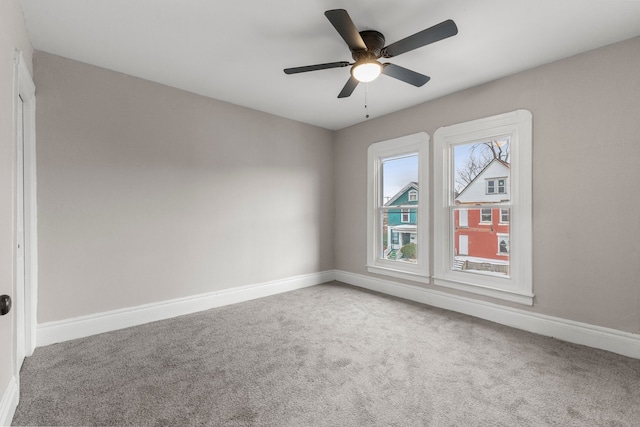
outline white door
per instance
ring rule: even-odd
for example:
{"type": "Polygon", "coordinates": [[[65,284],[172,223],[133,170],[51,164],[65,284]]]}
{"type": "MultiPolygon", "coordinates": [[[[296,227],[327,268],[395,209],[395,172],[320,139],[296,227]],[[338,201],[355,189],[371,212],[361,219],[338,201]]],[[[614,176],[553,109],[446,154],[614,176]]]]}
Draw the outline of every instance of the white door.
{"type": "Polygon", "coordinates": [[[459,246],[458,244],[459,255],[468,255],[468,235],[459,235],[459,246]]]}
{"type": "Polygon", "coordinates": [[[23,101],[21,97],[18,97],[17,137],[16,204],[16,290],[13,305],[15,311],[16,325],[16,356],[17,369],[20,369],[25,357],[25,250],[24,206],[24,138],[23,101]]]}

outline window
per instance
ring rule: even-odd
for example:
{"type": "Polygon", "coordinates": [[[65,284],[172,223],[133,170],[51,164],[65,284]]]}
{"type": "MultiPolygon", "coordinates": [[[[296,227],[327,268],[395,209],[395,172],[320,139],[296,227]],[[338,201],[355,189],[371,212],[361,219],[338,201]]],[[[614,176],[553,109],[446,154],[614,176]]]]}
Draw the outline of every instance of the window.
{"type": "Polygon", "coordinates": [[[506,178],[502,178],[498,179],[486,179],[486,194],[506,194],[507,190],[506,185],[506,178]]]}
{"type": "Polygon", "coordinates": [[[498,250],[497,254],[500,255],[505,256],[503,255],[508,255],[509,251],[509,235],[507,234],[502,234],[498,233],[497,235],[498,239],[498,250]]]}
{"type": "Polygon", "coordinates": [[[492,223],[492,209],[490,208],[485,208],[481,209],[481,217],[480,222],[483,223],[492,223]]]}
{"type": "Polygon", "coordinates": [[[495,192],[495,180],[487,180],[487,194],[494,194],[495,192]]]}
{"type": "Polygon", "coordinates": [[[457,210],[459,217],[459,227],[464,227],[464,228],[468,227],[468,210],[466,209],[459,209],[457,210]]]}
{"type": "Polygon", "coordinates": [[[523,109],[513,112],[441,128],[436,131],[434,141],[434,152],[443,162],[434,162],[434,199],[439,203],[434,208],[434,263],[433,284],[530,305],[533,301],[532,282],[532,254],[531,241],[532,231],[531,186],[532,120],[531,113],[523,109]],[[464,209],[468,209],[469,228],[460,230],[456,223],[464,209]],[[492,215],[499,215],[499,222],[493,223],[492,215]],[[515,247],[510,246],[510,235],[514,236],[515,247]],[[485,224],[475,229],[474,224],[485,224]]]}
{"type": "Polygon", "coordinates": [[[429,136],[425,133],[416,134],[372,144],[368,151],[368,196],[367,243],[368,247],[367,268],[369,272],[429,283],[428,273],[429,246],[428,233],[429,227],[428,208],[424,201],[428,200],[427,193],[429,187],[428,152],[429,136]]]}
{"type": "Polygon", "coordinates": [[[498,193],[501,194],[505,194],[506,192],[506,186],[505,184],[506,180],[504,179],[499,179],[498,182],[498,193]]]}
{"type": "Polygon", "coordinates": [[[501,216],[500,217],[500,223],[504,224],[508,224],[509,222],[510,212],[509,214],[509,209],[501,209],[500,212],[501,216]]]}
{"type": "Polygon", "coordinates": [[[399,233],[397,232],[393,232],[392,230],[391,235],[391,240],[392,244],[399,244],[399,233]]]}

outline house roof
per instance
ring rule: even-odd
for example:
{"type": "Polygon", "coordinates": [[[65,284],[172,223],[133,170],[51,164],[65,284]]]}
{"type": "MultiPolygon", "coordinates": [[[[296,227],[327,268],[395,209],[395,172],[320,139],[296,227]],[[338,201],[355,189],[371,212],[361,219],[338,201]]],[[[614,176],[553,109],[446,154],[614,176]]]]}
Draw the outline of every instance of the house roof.
{"type": "Polygon", "coordinates": [[[385,203],[385,206],[393,206],[395,201],[401,196],[412,188],[418,191],[419,187],[417,182],[410,182],[393,196],[390,200],[385,203]]]}
{"type": "Polygon", "coordinates": [[[476,182],[485,172],[493,163],[497,162],[510,169],[510,163],[504,161],[500,159],[495,158],[485,166],[467,185],[464,189],[457,194],[455,198],[457,199],[462,196],[462,194],[476,182]]]}

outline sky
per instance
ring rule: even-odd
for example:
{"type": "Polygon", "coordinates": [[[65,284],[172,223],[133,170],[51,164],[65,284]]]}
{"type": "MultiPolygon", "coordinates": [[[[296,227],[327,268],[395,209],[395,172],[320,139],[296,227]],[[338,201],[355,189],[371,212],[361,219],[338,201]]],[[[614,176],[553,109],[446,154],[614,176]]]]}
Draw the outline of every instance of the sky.
{"type": "MultiPolygon", "coordinates": [[[[418,156],[415,154],[410,156],[388,159],[383,162],[383,196],[385,202],[391,198],[409,183],[413,181],[418,182],[418,156]]],[[[475,142],[454,146],[454,171],[466,164],[469,157],[472,146],[479,141],[473,141],[475,142]]]]}
{"type": "Polygon", "coordinates": [[[416,154],[406,157],[390,159],[383,162],[383,193],[384,201],[386,201],[393,197],[396,193],[406,186],[410,181],[418,182],[418,155],[416,154]]]}

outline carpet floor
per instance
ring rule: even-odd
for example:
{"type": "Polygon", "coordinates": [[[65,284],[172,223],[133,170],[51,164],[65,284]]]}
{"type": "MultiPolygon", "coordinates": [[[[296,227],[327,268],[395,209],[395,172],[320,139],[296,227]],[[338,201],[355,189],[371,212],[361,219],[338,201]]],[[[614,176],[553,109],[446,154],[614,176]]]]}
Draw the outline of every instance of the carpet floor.
{"type": "Polygon", "coordinates": [[[640,426],[640,360],[532,334],[463,315],[402,300],[334,282],[256,300],[40,348],[24,364],[21,373],[21,397],[12,425],[43,425],[309,426],[640,426]]]}

